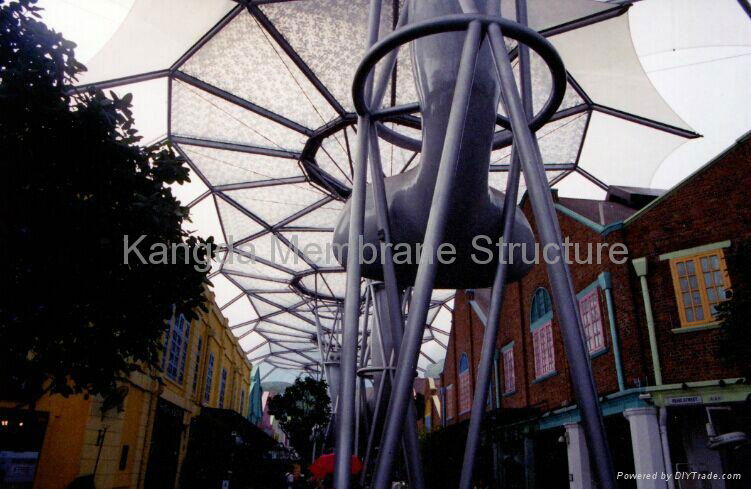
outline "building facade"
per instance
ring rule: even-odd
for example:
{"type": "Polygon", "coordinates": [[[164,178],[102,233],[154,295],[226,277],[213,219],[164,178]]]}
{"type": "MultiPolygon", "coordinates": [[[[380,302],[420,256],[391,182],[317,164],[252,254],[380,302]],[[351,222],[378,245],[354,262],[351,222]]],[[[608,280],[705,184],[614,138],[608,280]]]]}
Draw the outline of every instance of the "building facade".
{"type": "MultiPolygon", "coordinates": [[[[751,161],[751,140],[748,136],[670,191],[612,187],[603,201],[554,197],[562,232],[580,250],[570,266],[592,368],[601,401],[608,435],[622,486],[643,489],[718,489],[746,487],[751,476],[748,472],[748,437],[751,433],[751,388],[739,365],[733,365],[719,355],[723,331],[713,308],[726,298],[726,292],[751,286],[744,282],[743,270],[732,269],[732,258],[751,237],[751,206],[746,202],[751,181],[747,168],[751,161]],[[714,474],[739,474],[744,480],[706,480],[714,474]],[[666,480],[661,473],[676,474],[696,473],[692,479],[666,480]],[[628,474],[656,474],[658,479],[632,480],[628,474]],[[597,261],[597,250],[614,250],[614,255],[605,254],[597,261]],[[585,264],[589,252],[594,260],[585,264]]],[[[520,281],[507,285],[495,353],[488,410],[495,413],[493,477],[506,487],[590,489],[594,485],[567,361],[544,264],[540,264],[520,281]]],[[[489,301],[488,290],[457,292],[452,332],[441,380],[441,398],[445,406],[444,426],[464,422],[469,416],[489,301]]],[[[534,218],[526,201],[521,206],[534,228],[534,218]]]]}
{"type": "Polygon", "coordinates": [[[251,367],[213,299],[213,293],[207,290],[207,312],[199,311],[199,318],[189,322],[182,316],[170,318],[160,368],[148,375],[137,371],[110,397],[78,395],[65,398],[59,395],[44,396],[31,408],[19,409],[12,400],[0,401],[0,421],[4,446],[0,448],[0,471],[13,486],[40,489],[64,489],[77,480],[78,487],[115,488],[169,488],[177,486],[182,463],[185,458],[192,420],[206,407],[231,410],[243,415],[247,414],[251,367]]]}

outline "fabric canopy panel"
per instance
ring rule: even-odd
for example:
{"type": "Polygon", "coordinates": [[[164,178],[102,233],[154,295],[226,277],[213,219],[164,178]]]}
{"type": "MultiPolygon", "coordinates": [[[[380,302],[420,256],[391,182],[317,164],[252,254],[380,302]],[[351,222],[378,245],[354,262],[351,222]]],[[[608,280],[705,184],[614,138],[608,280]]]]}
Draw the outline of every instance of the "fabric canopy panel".
{"type": "Polygon", "coordinates": [[[650,36],[650,44],[635,43],[637,50],[641,56],[657,55],[670,51],[684,51],[698,48],[751,46],[751,23],[748,16],[741,7],[738,0],[692,0],[692,8],[686,8],[685,0],[664,0],[660,2],[651,2],[650,8],[653,9],[653,15],[644,19],[639,31],[631,31],[636,42],[640,39],[642,31],[664,31],[665,35],[658,37],[650,36]],[[667,17],[671,22],[663,22],[667,17]]]}
{"type": "MultiPolygon", "coordinates": [[[[356,135],[351,93],[352,78],[364,52],[368,0],[249,1],[242,5],[226,0],[137,0],[123,25],[91,63],[83,84],[164,70],[165,79],[138,84],[161,86],[163,101],[145,95],[136,97],[136,117],[142,120],[142,104],[168,106],[168,114],[158,114],[175,146],[190,163],[191,184],[172,189],[192,213],[188,229],[226,244],[217,255],[211,278],[216,299],[249,358],[277,369],[318,370],[321,342],[331,341],[341,329],[341,310],[347,276],[330,251],[332,234],[352,187],[356,135]]],[[[660,98],[642,69],[632,45],[625,6],[618,2],[528,0],[530,26],[547,33],[562,55],[569,72],[566,95],[558,114],[537,133],[549,183],[573,195],[600,197],[608,185],[645,185],[664,156],[692,133],[660,98]]],[[[443,359],[450,334],[453,292],[435,291],[418,367],[421,372],[443,359]]],[[[384,104],[388,106],[417,101],[408,48],[403,46],[384,104]]],[[[419,145],[410,149],[380,140],[382,166],[386,177],[408,171],[420,164],[419,145]]],[[[544,62],[532,55],[533,106],[539,110],[551,90],[551,79],[544,62]]],[[[493,151],[489,179],[491,187],[505,190],[511,147],[493,151]]],[[[419,117],[387,122],[388,127],[416,141],[421,138],[419,117]]],[[[392,31],[399,13],[388,0],[382,8],[381,36],[392,31]]],[[[503,14],[513,16],[513,1],[502,0],[503,14]]],[[[520,198],[526,188],[522,177],[520,198]]],[[[396,3],[400,12],[405,2],[396,3]]]]}
{"type": "Polygon", "coordinates": [[[135,0],[129,14],[112,37],[88,64],[88,70],[79,82],[83,84],[135,75],[169,68],[203,36],[238,4],[230,0],[135,0]]]}
{"type": "Polygon", "coordinates": [[[645,73],[634,49],[629,28],[628,16],[620,16],[613,19],[554,36],[550,39],[564,60],[567,69],[594,102],[631,114],[636,115],[689,131],[689,126],[671,109],[658,93],[645,73]]]}
{"type": "Polygon", "coordinates": [[[305,126],[314,128],[324,124],[335,117],[336,113],[320,93],[294,64],[253,16],[244,11],[216,35],[183,66],[181,70],[248,101],[305,126]]]}
{"type": "Polygon", "coordinates": [[[152,80],[115,87],[111,89],[121,97],[129,93],[133,95],[133,117],[140,136],[142,137],[141,144],[150,144],[163,140],[168,134],[168,82],[166,77],[152,80]]]}
{"type": "MultiPolygon", "coordinates": [[[[302,1],[271,3],[260,5],[257,17],[269,21],[273,26],[272,30],[278,32],[324,84],[327,89],[346,110],[352,111],[353,107],[351,94],[353,77],[364,51],[367,32],[368,10],[369,0],[304,0],[302,1]]],[[[383,2],[381,21],[381,37],[391,31],[394,24],[393,2],[383,2]]],[[[408,66],[403,65],[404,70],[397,70],[397,76],[400,71],[404,73],[407,83],[398,83],[399,93],[411,90],[410,102],[416,101],[414,85],[411,81],[411,71],[408,66]]]]}
{"type": "Polygon", "coordinates": [[[673,151],[686,142],[685,138],[657,131],[642,125],[629,122],[618,118],[595,112],[592,117],[578,166],[603,182],[615,185],[637,187],[649,187],[653,176],[662,160],[673,151]]]}

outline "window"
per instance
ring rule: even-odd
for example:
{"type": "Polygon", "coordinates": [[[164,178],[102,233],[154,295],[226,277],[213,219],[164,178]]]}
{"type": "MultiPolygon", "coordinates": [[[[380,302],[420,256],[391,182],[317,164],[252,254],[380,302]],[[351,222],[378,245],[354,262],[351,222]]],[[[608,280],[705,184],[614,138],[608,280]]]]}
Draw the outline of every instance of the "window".
{"type": "Polygon", "coordinates": [[[726,299],[726,291],[730,286],[723,252],[720,248],[709,252],[686,257],[671,259],[670,264],[681,324],[688,327],[706,324],[714,321],[715,309],[716,305],[726,299]]]}
{"type": "Polygon", "coordinates": [[[209,403],[210,401],[212,385],[213,377],[214,361],[214,357],[213,353],[209,353],[204,391],[204,402],[209,403]]]}
{"type": "Polygon", "coordinates": [[[171,336],[172,326],[172,321],[170,321],[167,326],[168,326],[164,336],[164,339],[162,347],[162,353],[160,369],[161,371],[165,371],[167,359],[169,355],[169,344],[171,336]]]}
{"type": "Polygon", "coordinates": [[[552,323],[550,321],[533,331],[533,342],[535,361],[535,377],[539,378],[555,372],[555,363],[553,342],[552,333],[552,323]]]}
{"type": "Polygon", "coordinates": [[[186,321],[184,317],[181,315],[183,322],[182,334],[181,349],[179,365],[177,381],[181,384],[183,383],[186,365],[187,361],[187,357],[190,334],[190,323],[186,321]]]}
{"type": "Polygon", "coordinates": [[[539,321],[544,321],[547,316],[552,316],[552,303],[549,295],[546,289],[542,287],[538,287],[535,292],[533,298],[531,314],[531,322],[535,323],[539,321]]]}
{"type": "Polygon", "coordinates": [[[225,391],[227,380],[227,371],[224,367],[221,372],[219,391],[218,408],[223,408],[224,406],[225,391]]]}
{"type": "Polygon", "coordinates": [[[555,373],[555,361],[552,328],[552,303],[546,288],[540,287],[534,293],[531,310],[531,326],[535,364],[535,378],[540,378],[555,373]]]}
{"type": "Polygon", "coordinates": [[[582,322],[582,326],[584,330],[586,343],[590,354],[599,352],[605,349],[605,342],[603,330],[602,318],[599,300],[599,290],[597,286],[592,291],[585,293],[579,300],[579,306],[582,322]]]}
{"type": "Polygon", "coordinates": [[[471,398],[472,400],[470,381],[469,362],[467,354],[463,353],[460,358],[458,367],[459,377],[459,414],[463,414],[470,411],[471,407],[471,398]]]}
{"type": "Polygon", "coordinates": [[[445,391],[446,401],[446,406],[447,414],[446,412],[447,419],[453,419],[456,415],[456,400],[454,394],[454,385],[452,384],[447,386],[445,391]]]}
{"type": "Polygon", "coordinates": [[[171,329],[170,336],[169,347],[166,353],[167,357],[166,370],[167,377],[179,383],[183,382],[188,345],[190,328],[190,324],[181,313],[174,321],[174,325],[171,329]]]}
{"type": "Polygon", "coordinates": [[[197,390],[198,384],[198,379],[200,368],[200,363],[203,343],[203,339],[199,336],[197,340],[196,350],[194,358],[194,373],[192,383],[192,393],[195,394],[197,390]]]}
{"type": "Polygon", "coordinates": [[[507,394],[515,392],[515,375],[514,366],[513,343],[507,346],[502,350],[503,372],[503,393],[507,394]]]}

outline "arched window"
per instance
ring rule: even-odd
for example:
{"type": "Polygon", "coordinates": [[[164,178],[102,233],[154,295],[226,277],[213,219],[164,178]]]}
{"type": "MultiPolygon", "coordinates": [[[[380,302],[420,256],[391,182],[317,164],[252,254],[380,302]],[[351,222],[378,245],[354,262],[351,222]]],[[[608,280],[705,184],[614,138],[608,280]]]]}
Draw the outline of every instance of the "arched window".
{"type": "Polygon", "coordinates": [[[461,356],[459,363],[459,373],[461,373],[467,371],[469,367],[469,363],[467,354],[463,353],[461,356]]]}
{"type": "Polygon", "coordinates": [[[535,363],[535,378],[540,379],[555,374],[555,360],[552,329],[552,317],[553,315],[551,297],[544,287],[540,287],[535,290],[533,298],[530,316],[531,322],[530,327],[533,339],[533,344],[535,363]]]}
{"type": "Polygon", "coordinates": [[[531,322],[534,324],[539,321],[549,319],[545,316],[552,316],[552,304],[549,293],[547,291],[544,287],[538,287],[535,291],[533,298],[531,313],[531,322]]]}
{"type": "Polygon", "coordinates": [[[458,364],[459,404],[459,415],[463,414],[471,410],[471,403],[472,397],[471,393],[469,361],[467,353],[462,353],[459,360],[458,364]]]}

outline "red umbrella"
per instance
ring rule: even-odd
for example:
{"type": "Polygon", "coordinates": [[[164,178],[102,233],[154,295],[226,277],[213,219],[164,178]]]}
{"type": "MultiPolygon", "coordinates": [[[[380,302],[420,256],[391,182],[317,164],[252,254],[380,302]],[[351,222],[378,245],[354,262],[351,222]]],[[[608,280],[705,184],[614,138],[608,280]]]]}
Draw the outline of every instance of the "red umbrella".
{"type": "MultiPolygon", "coordinates": [[[[335,462],[335,454],[333,453],[322,455],[315,460],[313,464],[308,467],[310,471],[316,479],[324,479],[326,475],[334,472],[335,462]]],[[[363,466],[361,460],[356,455],[352,455],[351,466],[351,474],[357,474],[362,470],[363,466]]]]}

